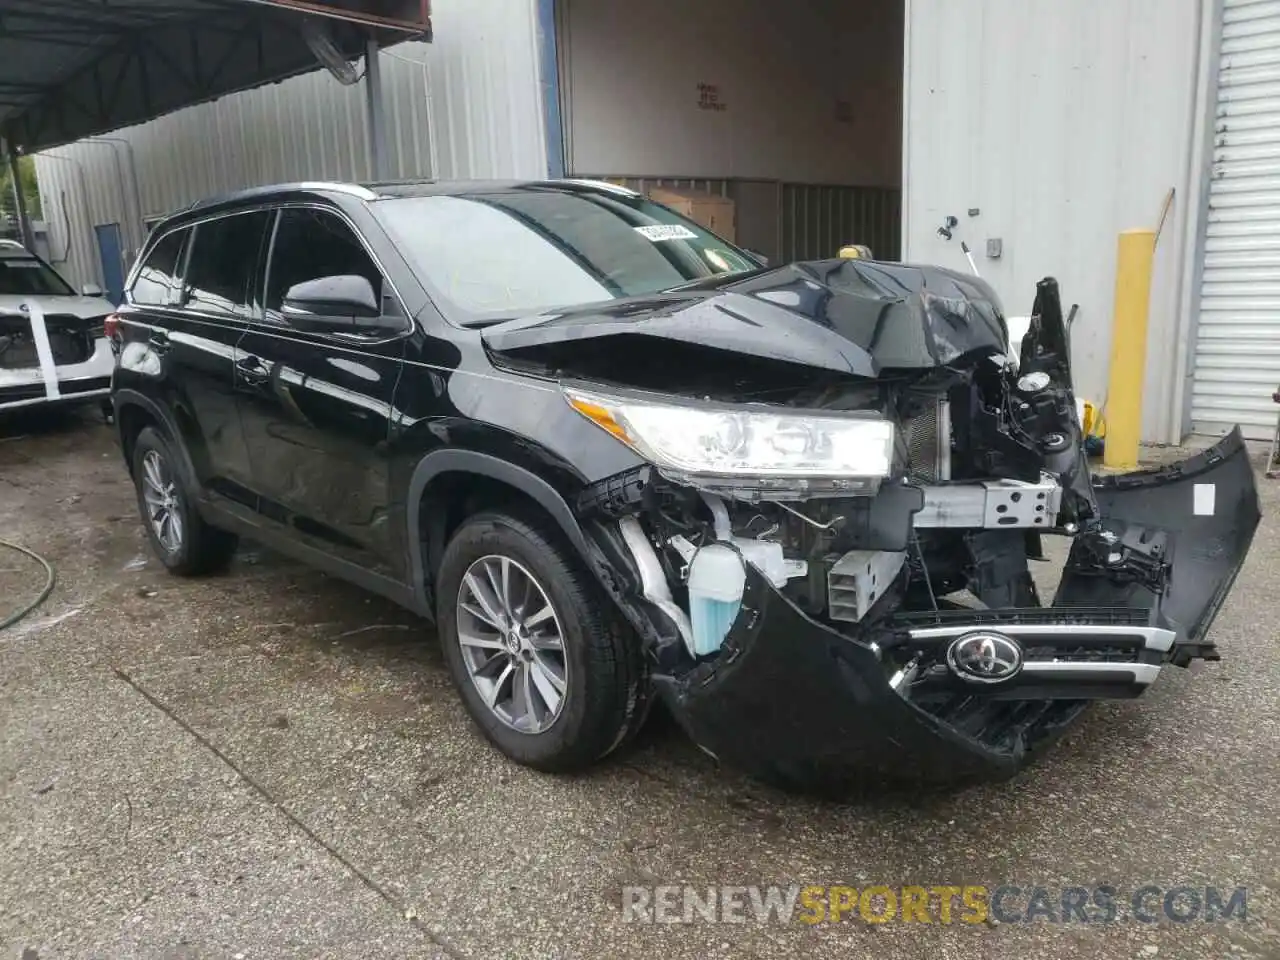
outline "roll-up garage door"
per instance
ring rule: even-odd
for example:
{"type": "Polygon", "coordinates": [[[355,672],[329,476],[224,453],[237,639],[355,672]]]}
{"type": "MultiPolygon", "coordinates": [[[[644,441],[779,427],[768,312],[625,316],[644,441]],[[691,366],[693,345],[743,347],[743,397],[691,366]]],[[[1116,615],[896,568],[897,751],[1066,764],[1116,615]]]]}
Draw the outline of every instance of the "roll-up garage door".
{"type": "Polygon", "coordinates": [[[1198,331],[1195,347],[1191,413],[1195,432],[1216,433],[1238,422],[1250,438],[1267,438],[1274,427],[1278,409],[1271,396],[1280,384],[1280,0],[1225,0],[1217,110],[1198,331]]]}

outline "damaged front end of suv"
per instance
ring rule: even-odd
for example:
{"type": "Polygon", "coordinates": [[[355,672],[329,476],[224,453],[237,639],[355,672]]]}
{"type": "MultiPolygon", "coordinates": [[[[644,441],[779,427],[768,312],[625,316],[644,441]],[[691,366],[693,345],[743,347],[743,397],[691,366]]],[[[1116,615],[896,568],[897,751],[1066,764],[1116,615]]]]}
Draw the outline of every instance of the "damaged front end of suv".
{"type": "Polygon", "coordinates": [[[643,640],[656,687],[690,737],[711,754],[764,779],[798,788],[829,788],[872,777],[950,782],[1009,776],[1058,735],[1091,700],[1140,696],[1165,666],[1218,657],[1206,633],[1247,554],[1259,517],[1253,473],[1238,431],[1194,458],[1159,470],[1095,479],[1089,472],[1072,384],[1068,333],[1055,280],[1039,283],[1030,329],[1013,358],[998,298],[982,280],[941,269],[846,260],[797,264],[621,303],[497,326],[484,339],[500,365],[559,378],[570,406],[638,454],[644,465],[585,488],[574,506],[595,568],[643,640]],[[1048,537],[1071,539],[1057,593],[1043,603],[1029,570],[1048,537]]]}

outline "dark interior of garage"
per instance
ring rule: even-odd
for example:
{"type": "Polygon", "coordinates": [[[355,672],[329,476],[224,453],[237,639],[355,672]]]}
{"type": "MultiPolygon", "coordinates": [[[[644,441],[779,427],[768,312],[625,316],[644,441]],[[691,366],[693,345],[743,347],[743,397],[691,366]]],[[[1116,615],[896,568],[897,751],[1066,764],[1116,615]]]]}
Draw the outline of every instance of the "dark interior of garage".
{"type": "Polygon", "coordinates": [[[567,170],[573,175],[608,179],[647,191],[655,187],[698,191],[733,200],[737,242],[776,261],[833,256],[843,244],[864,244],[878,257],[896,260],[900,252],[904,3],[900,0],[869,0],[856,4],[817,0],[778,4],[763,0],[705,0],[696,4],[656,3],[640,8],[623,0],[559,0],[557,14],[560,102],[567,170]]]}

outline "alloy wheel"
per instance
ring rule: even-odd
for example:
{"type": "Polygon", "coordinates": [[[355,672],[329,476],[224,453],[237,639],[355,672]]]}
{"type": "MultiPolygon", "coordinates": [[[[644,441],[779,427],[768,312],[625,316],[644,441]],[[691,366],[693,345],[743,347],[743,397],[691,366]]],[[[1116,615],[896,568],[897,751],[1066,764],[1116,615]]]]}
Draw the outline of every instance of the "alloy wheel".
{"type": "Polygon", "coordinates": [[[174,475],[163,455],[159,451],[152,449],[146,452],[143,459],[143,497],[147,510],[147,518],[158,541],[169,554],[176,554],[181,550],[184,533],[182,507],[174,475]]]}
{"type": "Polygon", "coordinates": [[[473,562],[464,575],[458,592],[456,616],[459,645],[468,674],[489,710],[507,726],[524,733],[537,734],[549,729],[561,713],[567,692],[568,666],[561,623],[545,590],[527,568],[507,556],[488,555],[473,562]]]}

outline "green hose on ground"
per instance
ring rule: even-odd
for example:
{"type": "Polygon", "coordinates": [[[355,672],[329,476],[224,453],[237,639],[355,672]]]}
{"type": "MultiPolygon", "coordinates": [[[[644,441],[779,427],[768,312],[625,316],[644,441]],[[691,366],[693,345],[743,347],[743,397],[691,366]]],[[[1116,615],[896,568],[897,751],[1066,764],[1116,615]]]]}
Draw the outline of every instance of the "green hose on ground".
{"type": "Polygon", "coordinates": [[[43,566],[46,572],[47,579],[44,587],[35,600],[17,612],[0,621],[0,630],[4,630],[18,622],[42,604],[53,590],[56,582],[56,576],[53,566],[44,558],[26,547],[1,539],[0,546],[9,548],[27,556],[43,566]]]}

